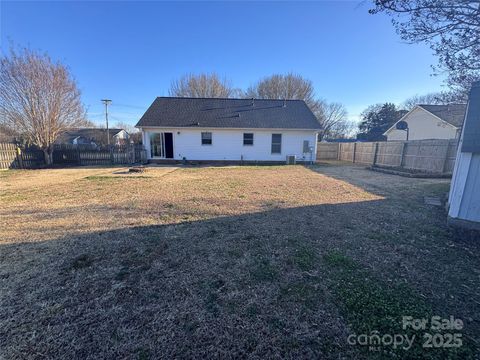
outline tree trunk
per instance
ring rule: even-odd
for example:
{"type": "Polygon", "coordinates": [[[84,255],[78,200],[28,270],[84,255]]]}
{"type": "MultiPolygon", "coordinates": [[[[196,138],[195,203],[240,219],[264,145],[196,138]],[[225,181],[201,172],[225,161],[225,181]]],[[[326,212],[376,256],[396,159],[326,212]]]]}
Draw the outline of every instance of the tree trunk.
{"type": "Polygon", "coordinates": [[[43,149],[44,155],[45,163],[47,166],[51,166],[53,163],[53,152],[51,148],[46,148],[48,149],[43,149]]]}

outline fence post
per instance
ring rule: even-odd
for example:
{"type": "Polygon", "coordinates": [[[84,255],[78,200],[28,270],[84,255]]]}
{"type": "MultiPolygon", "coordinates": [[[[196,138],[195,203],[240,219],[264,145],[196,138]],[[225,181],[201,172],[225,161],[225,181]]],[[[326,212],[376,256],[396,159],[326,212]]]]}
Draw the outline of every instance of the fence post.
{"type": "Polygon", "coordinates": [[[342,143],[338,143],[337,152],[337,160],[340,161],[341,159],[342,143]]]}
{"type": "Polygon", "coordinates": [[[446,140],[446,144],[445,148],[444,157],[443,165],[441,171],[442,174],[446,173],[446,165],[448,160],[448,156],[450,144],[450,141],[448,140],[446,140]]]}
{"type": "Polygon", "coordinates": [[[375,165],[377,161],[378,148],[379,146],[378,142],[375,142],[375,146],[373,160],[372,166],[376,166],[375,165]]]}
{"type": "Polygon", "coordinates": [[[416,169],[416,165],[417,161],[420,151],[421,146],[420,143],[417,143],[417,150],[415,156],[413,158],[413,162],[412,169],[414,170],[416,169]]]}
{"type": "Polygon", "coordinates": [[[114,161],[114,151],[113,146],[111,146],[109,147],[110,151],[110,156],[111,164],[112,164],[116,163],[114,161]]]}
{"type": "Polygon", "coordinates": [[[352,163],[355,163],[356,158],[356,154],[357,142],[352,143],[354,144],[353,149],[352,163]]]}
{"type": "Polygon", "coordinates": [[[403,168],[404,166],[404,160],[406,151],[405,151],[408,145],[406,141],[402,143],[402,149],[400,163],[400,168],[403,168]]]}
{"type": "Polygon", "coordinates": [[[20,169],[24,169],[23,159],[22,156],[22,152],[21,148],[17,146],[16,149],[16,155],[19,166],[20,169]]]}

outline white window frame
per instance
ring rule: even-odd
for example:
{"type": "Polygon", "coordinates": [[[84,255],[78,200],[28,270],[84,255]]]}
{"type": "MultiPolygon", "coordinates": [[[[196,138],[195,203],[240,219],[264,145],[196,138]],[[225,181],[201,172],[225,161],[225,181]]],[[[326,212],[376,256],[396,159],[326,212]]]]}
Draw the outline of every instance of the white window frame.
{"type": "Polygon", "coordinates": [[[282,152],[282,139],[283,137],[281,133],[272,133],[271,140],[271,154],[281,154],[282,152]],[[279,135],[280,137],[280,142],[278,142],[274,143],[274,137],[275,135],[279,135]],[[274,152],[273,150],[274,145],[279,145],[279,150],[278,152],[274,152]]]}

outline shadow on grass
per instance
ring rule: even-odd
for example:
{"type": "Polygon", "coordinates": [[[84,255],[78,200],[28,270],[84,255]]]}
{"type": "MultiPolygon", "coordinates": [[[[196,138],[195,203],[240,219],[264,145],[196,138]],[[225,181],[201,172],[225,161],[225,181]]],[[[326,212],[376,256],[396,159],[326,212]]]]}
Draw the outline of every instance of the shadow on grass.
{"type": "MultiPolygon", "coordinates": [[[[446,243],[452,239],[431,234],[429,224],[416,224],[416,235],[407,231],[410,224],[401,226],[393,237],[383,223],[378,224],[385,200],[355,203],[299,207],[173,225],[140,227],[84,234],[43,242],[9,244],[0,246],[0,276],[2,287],[0,299],[0,357],[11,358],[63,357],[92,358],[252,357],[323,358],[356,358],[373,355],[367,349],[348,345],[347,338],[350,333],[360,331],[396,331],[403,315],[437,315],[444,316],[471,317],[478,321],[475,303],[467,299],[444,305],[433,294],[442,289],[447,297],[464,295],[454,286],[456,282],[468,283],[472,299],[479,280],[471,271],[479,269],[479,261],[460,248],[448,248],[449,256],[445,258],[443,248],[432,248],[432,243],[446,243]],[[454,266],[458,271],[442,278],[439,284],[430,284],[430,280],[454,266]]],[[[397,352],[399,358],[420,358],[426,354],[432,358],[445,358],[446,352],[432,350],[424,353],[397,352]]],[[[469,358],[473,343],[464,338],[466,352],[461,354],[446,350],[451,358],[469,358]]],[[[472,336],[478,336],[477,330],[468,323],[465,330],[472,336]]]]}

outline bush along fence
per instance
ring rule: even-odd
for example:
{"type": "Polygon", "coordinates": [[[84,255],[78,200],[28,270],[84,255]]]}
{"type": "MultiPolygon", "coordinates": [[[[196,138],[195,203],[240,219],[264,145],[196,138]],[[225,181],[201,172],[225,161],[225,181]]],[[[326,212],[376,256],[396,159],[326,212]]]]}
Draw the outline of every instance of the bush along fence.
{"type": "Polygon", "coordinates": [[[411,173],[419,173],[437,175],[451,175],[453,171],[456,155],[457,143],[457,139],[445,140],[423,140],[401,141],[375,142],[331,143],[319,143],[317,147],[317,160],[336,160],[347,161],[361,164],[370,165],[376,168],[396,170],[411,173]]]}
{"type": "MultiPolygon", "coordinates": [[[[134,144],[114,146],[78,145],[64,144],[54,145],[53,156],[53,166],[60,166],[104,165],[146,163],[146,151],[142,145],[132,145],[134,144]]],[[[0,169],[23,169],[40,168],[46,165],[43,152],[37,148],[20,146],[16,144],[8,143],[0,143],[0,169]]]]}

